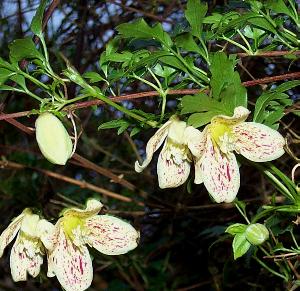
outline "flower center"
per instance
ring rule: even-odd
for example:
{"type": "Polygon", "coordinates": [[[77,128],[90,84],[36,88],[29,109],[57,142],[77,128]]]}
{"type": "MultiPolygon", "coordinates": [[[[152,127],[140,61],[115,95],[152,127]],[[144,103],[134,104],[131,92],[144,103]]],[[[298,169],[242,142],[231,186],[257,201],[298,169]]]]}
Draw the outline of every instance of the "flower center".
{"type": "Polygon", "coordinates": [[[190,161],[189,153],[189,149],[188,148],[185,144],[181,144],[177,143],[172,140],[168,138],[167,143],[167,159],[170,160],[172,159],[176,165],[182,164],[183,160],[186,160],[190,161]]]}
{"type": "Polygon", "coordinates": [[[63,218],[63,228],[66,235],[68,237],[76,244],[78,244],[76,242],[80,243],[79,242],[81,235],[82,232],[84,228],[84,223],[83,219],[75,216],[67,215],[63,218]]]}
{"type": "Polygon", "coordinates": [[[233,150],[234,146],[233,145],[234,139],[233,141],[233,136],[232,131],[230,125],[228,125],[224,123],[214,122],[216,123],[211,123],[210,128],[210,135],[211,133],[212,140],[215,146],[218,146],[223,153],[227,153],[233,150]]]}

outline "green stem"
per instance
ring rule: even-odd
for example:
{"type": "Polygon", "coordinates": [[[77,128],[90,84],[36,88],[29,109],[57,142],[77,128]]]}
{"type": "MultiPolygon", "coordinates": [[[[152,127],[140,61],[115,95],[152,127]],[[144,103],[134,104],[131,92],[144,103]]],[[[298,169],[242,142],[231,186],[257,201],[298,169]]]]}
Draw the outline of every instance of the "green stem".
{"type": "Polygon", "coordinates": [[[236,207],[240,213],[244,218],[249,225],[250,223],[250,221],[244,212],[240,207],[238,204],[239,203],[234,202],[234,203],[236,207]]]}
{"type": "Polygon", "coordinates": [[[90,94],[85,94],[80,96],[79,96],[72,99],[66,100],[65,99],[65,104],[68,104],[73,103],[80,100],[90,97],[90,94]]]}
{"type": "Polygon", "coordinates": [[[138,80],[139,80],[144,83],[155,89],[156,91],[160,92],[160,88],[155,85],[149,81],[138,76],[134,74],[133,76],[132,74],[132,77],[138,80]]]}
{"type": "Polygon", "coordinates": [[[246,52],[247,54],[251,55],[253,54],[251,50],[250,52],[247,48],[240,44],[228,38],[223,35],[222,38],[228,42],[231,43],[236,46],[240,48],[246,52]]]}
{"type": "Polygon", "coordinates": [[[25,77],[40,87],[42,87],[42,88],[47,90],[49,89],[48,86],[38,80],[30,75],[21,70],[20,70],[17,72],[21,74],[25,77]]]}
{"type": "Polygon", "coordinates": [[[133,112],[114,102],[110,99],[102,94],[100,95],[93,87],[89,86],[89,89],[88,89],[91,95],[96,98],[99,99],[109,105],[124,113],[129,116],[139,121],[147,124],[151,126],[152,127],[156,127],[156,122],[154,121],[150,121],[133,112]]]}
{"type": "Polygon", "coordinates": [[[283,275],[274,270],[268,266],[266,264],[256,257],[253,258],[263,267],[267,270],[274,275],[283,279],[286,281],[288,281],[288,279],[283,275]]]}
{"type": "MultiPolygon", "coordinates": [[[[170,52],[172,52],[174,56],[178,58],[187,69],[189,73],[190,77],[194,82],[200,86],[203,86],[203,84],[202,84],[196,80],[193,76],[193,70],[190,69],[190,67],[183,57],[182,57],[180,53],[178,53],[172,49],[170,47],[170,52]]],[[[199,78],[207,84],[209,83],[209,79],[204,73],[200,73],[198,76],[199,78]]]]}
{"type": "Polygon", "coordinates": [[[28,95],[41,102],[43,102],[43,98],[41,98],[36,95],[28,90],[27,90],[24,92],[28,95]]]}
{"type": "Polygon", "coordinates": [[[241,33],[239,29],[237,29],[238,34],[239,34],[245,43],[252,55],[254,54],[251,47],[249,43],[242,33],[241,33]]]}

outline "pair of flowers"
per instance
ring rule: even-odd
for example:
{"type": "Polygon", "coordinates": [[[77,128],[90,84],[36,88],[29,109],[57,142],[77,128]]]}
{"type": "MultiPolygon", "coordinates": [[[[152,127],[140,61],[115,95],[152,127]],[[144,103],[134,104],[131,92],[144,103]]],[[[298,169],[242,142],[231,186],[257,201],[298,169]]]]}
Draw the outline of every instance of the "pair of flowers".
{"type": "Polygon", "coordinates": [[[245,122],[250,113],[250,111],[244,107],[240,106],[235,108],[233,116],[218,115],[212,118],[211,123],[206,126],[202,132],[192,126],[188,126],[184,121],[179,121],[177,117],[173,117],[162,126],[149,140],[146,147],[146,158],[142,164],[136,162],[135,167],[136,172],[140,172],[149,165],[155,151],[165,142],[158,159],[157,168],[158,180],[160,188],[171,188],[179,186],[185,182],[189,176],[191,163],[193,160],[195,167],[195,178],[194,183],[199,184],[203,183],[212,197],[217,203],[224,202],[232,202],[235,198],[239,189],[240,183],[239,167],[234,152],[242,155],[248,159],[255,162],[264,162],[273,160],[279,158],[284,152],[283,148],[285,143],[284,138],[276,131],[262,124],[253,122],[245,122]]]}
{"type": "Polygon", "coordinates": [[[78,291],[85,290],[90,286],[93,276],[93,272],[92,261],[86,244],[94,248],[100,252],[107,255],[117,255],[124,254],[136,247],[139,239],[139,233],[128,223],[118,218],[108,215],[97,215],[103,206],[102,203],[94,199],[89,199],[85,209],[71,208],[65,210],[62,216],[55,225],[40,217],[27,208],[17,217],[13,220],[0,236],[0,258],[3,254],[4,250],[9,243],[17,236],[17,238],[11,250],[10,259],[11,273],[14,281],[23,281],[27,279],[27,273],[34,277],[38,276],[42,264],[44,253],[48,258],[48,277],[56,276],[63,288],[67,291],[78,291]]]}

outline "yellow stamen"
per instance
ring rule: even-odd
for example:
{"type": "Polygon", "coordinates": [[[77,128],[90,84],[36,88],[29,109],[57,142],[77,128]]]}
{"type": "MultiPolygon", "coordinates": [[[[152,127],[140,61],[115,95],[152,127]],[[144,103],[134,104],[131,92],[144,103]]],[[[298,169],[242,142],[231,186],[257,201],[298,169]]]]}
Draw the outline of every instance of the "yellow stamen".
{"type": "Polygon", "coordinates": [[[212,123],[210,126],[210,130],[211,136],[214,142],[219,145],[222,137],[226,134],[229,136],[233,135],[232,134],[232,131],[230,126],[226,124],[222,123],[212,123]]]}
{"type": "Polygon", "coordinates": [[[78,226],[81,230],[83,227],[84,223],[83,219],[75,216],[68,215],[63,218],[63,228],[65,233],[70,239],[74,240],[74,230],[78,228],[78,226]]]}

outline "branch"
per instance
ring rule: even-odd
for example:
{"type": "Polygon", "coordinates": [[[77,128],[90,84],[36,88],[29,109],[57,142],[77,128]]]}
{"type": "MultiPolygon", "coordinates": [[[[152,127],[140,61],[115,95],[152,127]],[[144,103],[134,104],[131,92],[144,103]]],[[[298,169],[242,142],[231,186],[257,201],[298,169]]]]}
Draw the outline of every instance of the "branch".
{"type": "Polygon", "coordinates": [[[242,58],[245,57],[279,57],[289,55],[296,55],[294,56],[300,55],[300,50],[296,50],[298,51],[278,51],[264,52],[260,52],[254,55],[250,55],[246,53],[237,53],[236,55],[242,58]]]}
{"type": "MultiPolygon", "coordinates": [[[[300,79],[300,72],[290,73],[281,75],[268,77],[250,81],[246,81],[242,83],[245,87],[255,86],[255,85],[272,83],[273,82],[285,80],[290,79],[300,79]]],[[[159,93],[156,91],[147,91],[143,92],[118,96],[109,98],[113,101],[119,103],[123,101],[134,100],[149,97],[159,96],[159,93]]],[[[67,106],[64,110],[69,111],[73,111],[79,109],[97,105],[97,106],[105,104],[100,100],[91,100],[89,101],[79,102],[75,104],[67,106]]],[[[179,89],[177,90],[169,90],[167,95],[179,95],[194,94],[198,93],[201,89],[179,89]]],[[[31,114],[31,111],[25,111],[21,112],[7,114],[0,114],[0,120],[4,120],[21,117],[27,116],[31,114]]]]}
{"type": "Polygon", "coordinates": [[[141,206],[145,205],[141,202],[138,202],[129,197],[124,196],[114,192],[108,190],[86,182],[77,180],[70,177],[59,174],[58,173],[43,169],[35,167],[33,167],[9,161],[5,160],[7,161],[0,161],[0,168],[4,168],[23,169],[28,168],[42,173],[50,177],[72,184],[79,186],[80,188],[87,189],[118,200],[125,202],[135,202],[139,205],[141,206]]]}

